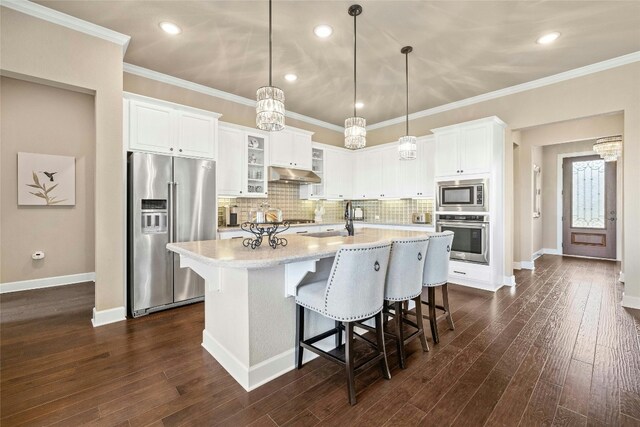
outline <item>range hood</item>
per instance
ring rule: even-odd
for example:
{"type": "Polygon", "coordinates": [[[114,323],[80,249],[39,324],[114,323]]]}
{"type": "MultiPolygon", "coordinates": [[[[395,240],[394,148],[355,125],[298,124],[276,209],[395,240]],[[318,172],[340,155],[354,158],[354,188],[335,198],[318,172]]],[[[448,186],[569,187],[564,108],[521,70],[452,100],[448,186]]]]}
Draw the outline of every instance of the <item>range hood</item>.
{"type": "Polygon", "coordinates": [[[321,179],[318,175],[311,171],[291,168],[277,167],[273,166],[269,168],[269,182],[297,183],[300,184],[316,184],[321,183],[321,179]]]}

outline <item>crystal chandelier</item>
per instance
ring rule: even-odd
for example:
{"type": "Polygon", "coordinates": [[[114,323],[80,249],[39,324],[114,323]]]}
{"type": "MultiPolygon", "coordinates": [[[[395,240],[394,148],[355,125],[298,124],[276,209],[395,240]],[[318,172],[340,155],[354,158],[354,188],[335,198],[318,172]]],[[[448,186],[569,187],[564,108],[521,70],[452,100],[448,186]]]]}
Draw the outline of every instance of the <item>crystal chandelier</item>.
{"type": "Polygon", "coordinates": [[[616,161],[618,157],[622,155],[622,135],[613,136],[605,137],[597,139],[592,149],[603,158],[606,162],[616,161]]]}
{"type": "Polygon", "coordinates": [[[409,135],[409,91],[408,68],[408,54],[413,51],[411,46],[406,46],[401,49],[401,53],[405,55],[405,69],[406,91],[406,132],[405,136],[400,137],[398,143],[398,151],[400,160],[416,160],[417,150],[417,137],[409,135]]]}
{"type": "Polygon", "coordinates": [[[344,133],[345,137],[345,147],[352,150],[364,148],[366,145],[366,120],[363,118],[356,115],[357,78],[356,67],[357,47],[356,24],[356,17],[362,13],[362,7],[359,5],[351,5],[348,10],[349,15],[354,17],[354,95],[353,106],[354,112],[353,117],[350,117],[345,120],[345,129],[344,133]]]}
{"type": "Polygon", "coordinates": [[[272,86],[272,2],[269,0],[269,86],[260,87],[257,91],[256,118],[257,128],[266,131],[279,131],[285,129],[285,113],[284,100],[285,102],[284,92],[279,88],[272,86]]]}

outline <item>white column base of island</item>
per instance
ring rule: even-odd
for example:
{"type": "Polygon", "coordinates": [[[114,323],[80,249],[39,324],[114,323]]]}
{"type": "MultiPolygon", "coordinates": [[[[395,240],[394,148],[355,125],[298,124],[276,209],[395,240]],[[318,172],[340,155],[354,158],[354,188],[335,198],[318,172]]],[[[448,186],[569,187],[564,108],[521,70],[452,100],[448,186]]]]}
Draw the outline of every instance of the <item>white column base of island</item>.
{"type": "MultiPolygon", "coordinates": [[[[190,268],[205,279],[205,327],[202,345],[234,378],[245,390],[251,390],[295,368],[295,289],[301,284],[327,279],[336,253],[342,244],[387,241],[393,238],[424,235],[429,233],[391,230],[362,229],[354,237],[340,237],[320,238],[300,236],[286,236],[289,245],[273,249],[267,246],[254,250],[243,247],[240,240],[224,240],[168,244],[167,248],[180,254],[180,265],[184,268],[190,268]]],[[[334,322],[310,311],[305,319],[306,337],[334,328],[334,322]]],[[[317,344],[328,349],[334,348],[333,337],[317,344]]],[[[307,351],[305,355],[305,362],[317,355],[307,351]]]]}

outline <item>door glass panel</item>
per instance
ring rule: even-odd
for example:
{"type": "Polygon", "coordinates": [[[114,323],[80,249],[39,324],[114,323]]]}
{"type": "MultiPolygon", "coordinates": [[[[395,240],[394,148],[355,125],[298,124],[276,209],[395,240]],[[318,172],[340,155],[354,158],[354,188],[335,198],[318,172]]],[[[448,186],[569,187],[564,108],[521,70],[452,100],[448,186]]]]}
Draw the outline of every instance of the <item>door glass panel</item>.
{"type": "Polygon", "coordinates": [[[572,163],[572,198],[571,207],[572,211],[571,222],[573,228],[586,228],[603,229],[605,224],[605,160],[592,160],[590,161],[577,161],[572,163]]]}

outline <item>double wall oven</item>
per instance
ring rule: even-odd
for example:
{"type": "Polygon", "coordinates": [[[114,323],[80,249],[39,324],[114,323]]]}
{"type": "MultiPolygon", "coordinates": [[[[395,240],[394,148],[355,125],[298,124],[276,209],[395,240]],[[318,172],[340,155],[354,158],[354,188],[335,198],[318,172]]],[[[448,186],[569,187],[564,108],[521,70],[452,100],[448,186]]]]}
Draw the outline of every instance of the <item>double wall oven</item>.
{"type": "Polygon", "coordinates": [[[436,228],[438,232],[445,231],[454,231],[454,238],[451,250],[451,259],[489,265],[489,254],[490,228],[488,212],[488,179],[478,179],[476,180],[444,181],[438,183],[436,228]]]}

